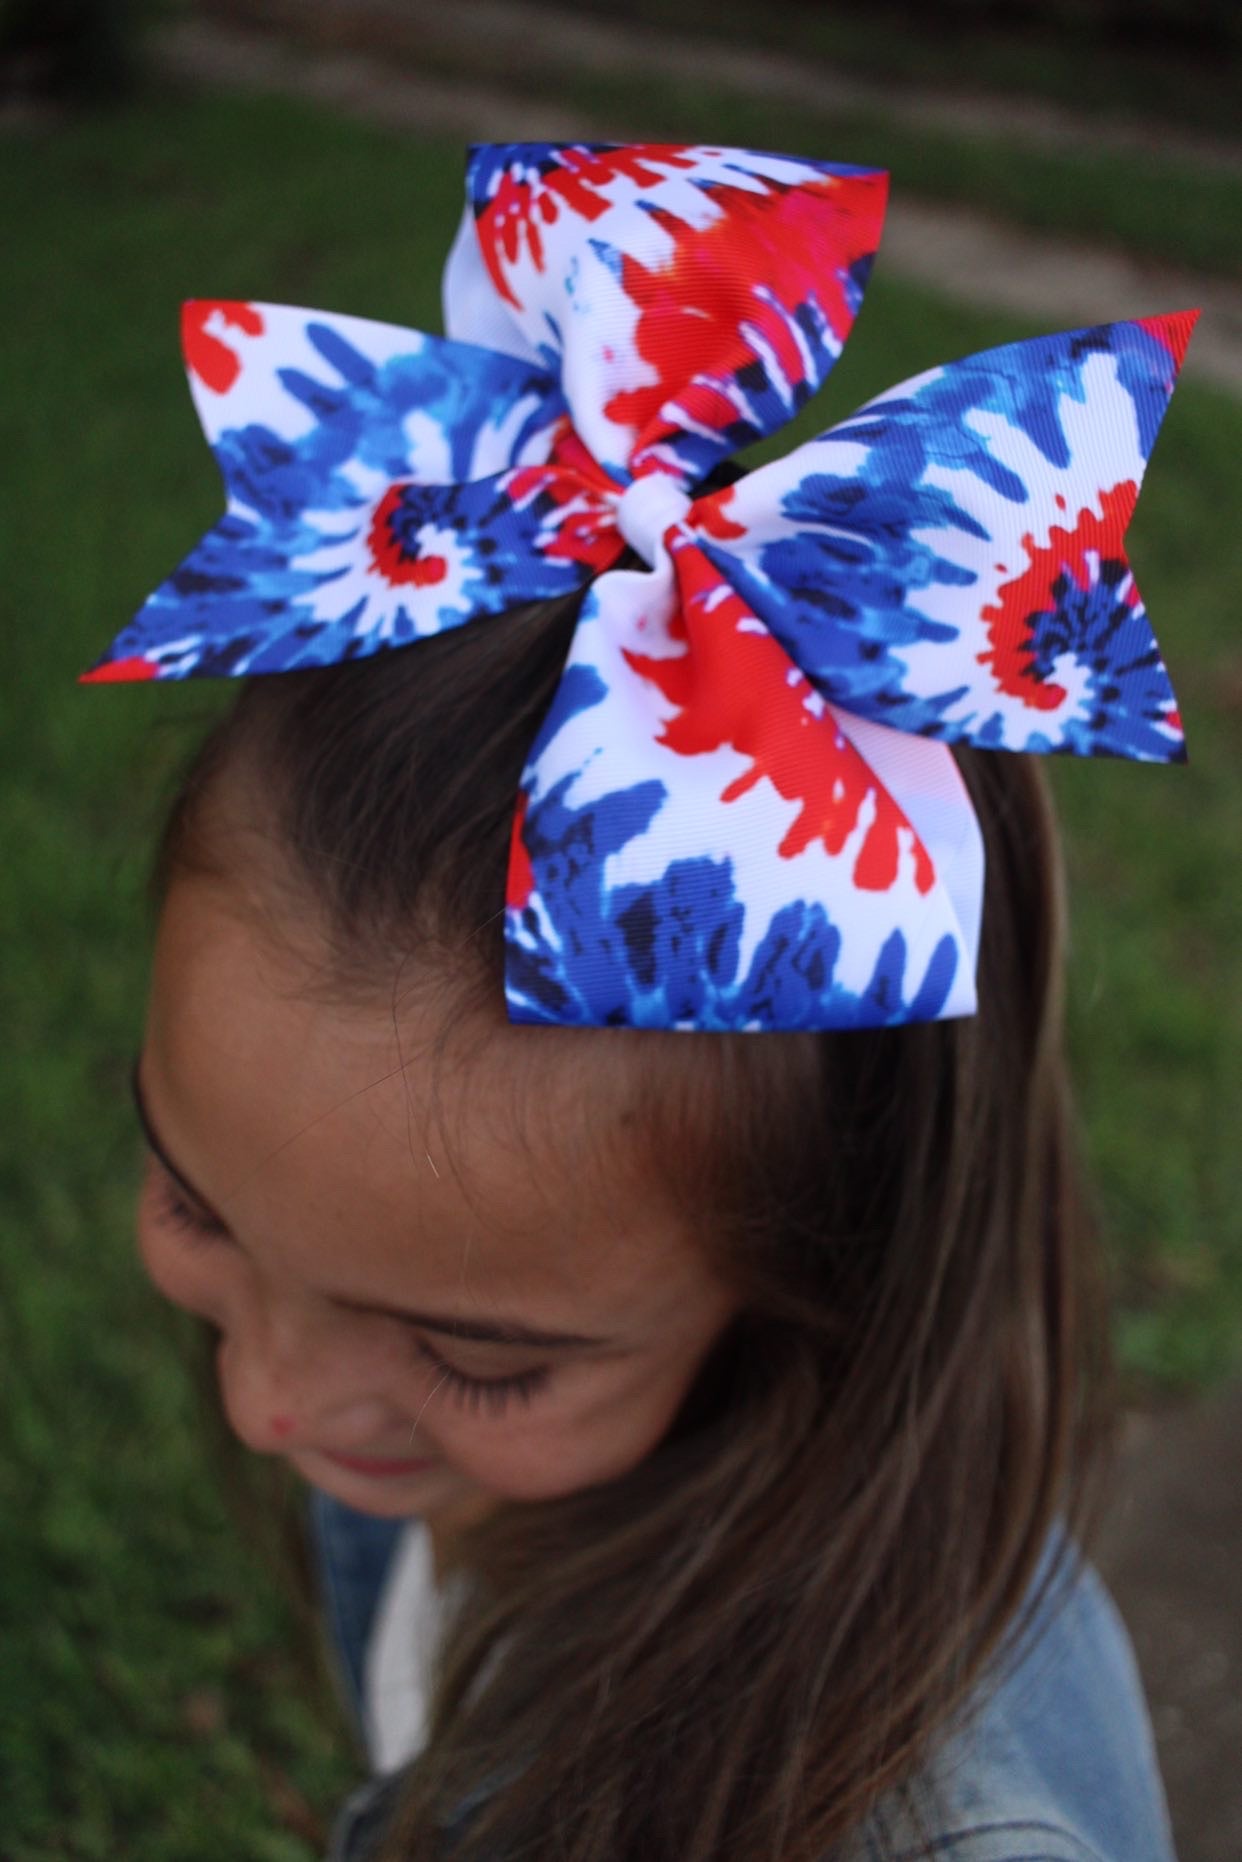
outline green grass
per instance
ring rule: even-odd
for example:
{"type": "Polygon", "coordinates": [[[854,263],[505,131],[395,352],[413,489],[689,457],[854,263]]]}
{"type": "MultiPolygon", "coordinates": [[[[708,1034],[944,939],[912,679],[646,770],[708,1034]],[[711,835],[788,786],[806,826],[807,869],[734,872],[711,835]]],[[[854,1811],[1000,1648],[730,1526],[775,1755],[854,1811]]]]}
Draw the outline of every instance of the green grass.
{"type": "MultiPolygon", "coordinates": [[[[219,485],[179,376],[175,310],[183,295],[261,296],[437,327],[438,277],[460,202],[460,152],[413,146],[287,105],[183,100],[4,145],[0,190],[6,368],[0,382],[0,439],[7,465],[0,570],[6,652],[0,896],[6,934],[0,1001],[9,1065],[0,1077],[0,1508],[6,1527],[0,1586],[0,1751],[4,1756],[4,1854],[14,1862],[74,1862],[139,1854],[145,1862],[302,1862],[321,1853],[325,1820],[357,1773],[343,1731],[295,1666],[298,1620],[225,1516],[169,1321],[133,1264],[128,1226],[137,1157],[124,1080],[141,1029],[146,937],[141,883],[150,839],[175,769],[219,694],[75,686],[74,678],[219,510],[219,485]]],[[[1121,1290],[1119,1339],[1134,1374],[1198,1386],[1236,1359],[1242,1330],[1242,1149],[1235,1138],[1242,1106],[1242,881],[1237,854],[1242,674],[1229,569],[1242,469],[1242,408],[1189,385],[1176,396],[1134,527],[1133,553],[1184,703],[1194,760],[1187,770],[1059,765],[1054,772],[1072,832],[1075,916],[1072,1023],[1088,1124],[1121,1290]]],[[[1017,333],[1016,325],[889,282],[879,266],[856,334],[817,412],[820,424],[905,373],[1017,333]]]]}

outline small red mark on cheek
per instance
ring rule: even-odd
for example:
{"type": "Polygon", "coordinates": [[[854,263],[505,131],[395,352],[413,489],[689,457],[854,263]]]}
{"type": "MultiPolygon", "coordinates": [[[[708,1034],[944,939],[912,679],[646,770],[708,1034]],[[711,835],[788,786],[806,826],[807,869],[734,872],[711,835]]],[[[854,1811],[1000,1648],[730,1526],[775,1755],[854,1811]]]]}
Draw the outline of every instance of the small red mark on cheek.
{"type": "Polygon", "coordinates": [[[295,1422],[293,1418],[283,1415],[275,1415],[270,1420],[270,1427],[273,1434],[278,1437],[288,1436],[295,1429],[295,1422]]]}

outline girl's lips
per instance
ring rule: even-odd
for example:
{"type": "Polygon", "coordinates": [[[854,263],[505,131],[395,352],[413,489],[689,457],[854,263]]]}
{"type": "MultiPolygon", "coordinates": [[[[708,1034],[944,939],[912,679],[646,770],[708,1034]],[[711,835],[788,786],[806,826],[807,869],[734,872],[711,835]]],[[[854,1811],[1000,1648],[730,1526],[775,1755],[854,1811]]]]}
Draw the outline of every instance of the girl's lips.
{"type": "Polygon", "coordinates": [[[325,1459],[335,1463],[351,1471],[379,1478],[409,1476],[429,1470],[435,1464],[429,1459],[386,1459],[338,1454],[327,1451],[320,1451],[325,1459]]]}

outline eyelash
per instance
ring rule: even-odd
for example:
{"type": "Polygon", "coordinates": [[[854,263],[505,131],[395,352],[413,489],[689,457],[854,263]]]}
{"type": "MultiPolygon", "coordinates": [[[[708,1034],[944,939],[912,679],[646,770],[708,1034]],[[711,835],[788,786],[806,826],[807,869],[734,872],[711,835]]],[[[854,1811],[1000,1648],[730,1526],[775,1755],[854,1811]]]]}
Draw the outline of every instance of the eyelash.
{"type": "MultiPolygon", "coordinates": [[[[514,1398],[526,1406],[546,1386],[549,1369],[544,1367],[496,1378],[476,1378],[451,1365],[420,1337],[414,1336],[416,1349],[434,1368],[439,1379],[437,1390],[443,1389],[458,1406],[476,1415],[484,1408],[493,1416],[502,1413],[514,1398]]],[[[158,1178],[162,1217],[174,1225],[191,1247],[209,1245],[227,1234],[225,1226],[206,1216],[183,1197],[167,1176],[158,1178]]]]}
{"type": "Polygon", "coordinates": [[[439,1376],[437,1390],[444,1389],[459,1406],[477,1415],[484,1407],[492,1416],[502,1413],[513,1398],[527,1406],[548,1381],[549,1369],[544,1367],[502,1377],[484,1379],[468,1375],[448,1363],[422,1339],[416,1338],[415,1343],[419,1354],[429,1361],[439,1376]]]}
{"type": "Polygon", "coordinates": [[[159,1175],[158,1182],[162,1216],[183,1232],[192,1245],[201,1245],[224,1236],[227,1232],[224,1225],[206,1216],[186,1200],[167,1176],[159,1175]]]}

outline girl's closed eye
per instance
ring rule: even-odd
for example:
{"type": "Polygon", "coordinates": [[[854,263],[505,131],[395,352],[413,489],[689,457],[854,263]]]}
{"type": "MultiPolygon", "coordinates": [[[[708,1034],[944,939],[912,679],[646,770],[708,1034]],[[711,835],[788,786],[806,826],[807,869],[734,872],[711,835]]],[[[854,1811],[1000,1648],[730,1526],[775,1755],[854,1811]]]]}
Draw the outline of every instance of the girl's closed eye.
{"type": "Polygon", "coordinates": [[[459,1406],[477,1415],[482,1409],[493,1415],[502,1413],[514,1398],[526,1406],[548,1384],[550,1367],[542,1366],[519,1373],[487,1378],[469,1374],[452,1365],[421,1337],[415,1337],[416,1349],[434,1368],[438,1376],[437,1390],[443,1389],[459,1406]]]}
{"type": "Polygon", "coordinates": [[[179,1230],[192,1245],[228,1238],[228,1231],[225,1225],[188,1200],[168,1173],[161,1166],[155,1177],[158,1198],[157,1213],[160,1220],[179,1230]]]}
{"type": "MultiPolygon", "coordinates": [[[[457,1405],[475,1414],[485,1410],[492,1415],[503,1413],[513,1399],[528,1405],[547,1383],[551,1372],[546,1366],[495,1377],[484,1377],[468,1373],[448,1361],[417,1333],[413,1334],[416,1351],[431,1364],[437,1375],[436,1391],[443,1390],[457,1405]]],[[[176,1229],[193,1248],[229,1238],[226,1226],[187,1199],[168,1173],[160,1167],[155,1179],[158,1196],[158,1218],[176,1229]]]]}

